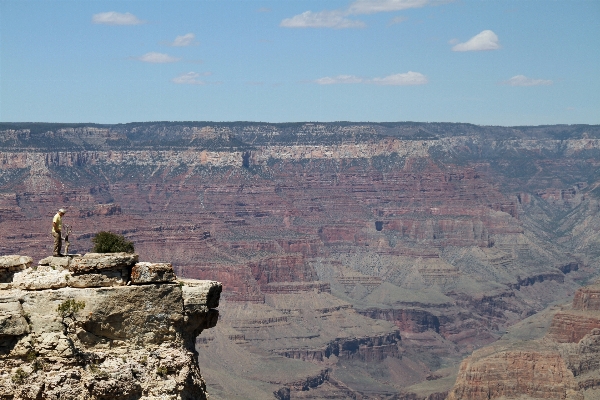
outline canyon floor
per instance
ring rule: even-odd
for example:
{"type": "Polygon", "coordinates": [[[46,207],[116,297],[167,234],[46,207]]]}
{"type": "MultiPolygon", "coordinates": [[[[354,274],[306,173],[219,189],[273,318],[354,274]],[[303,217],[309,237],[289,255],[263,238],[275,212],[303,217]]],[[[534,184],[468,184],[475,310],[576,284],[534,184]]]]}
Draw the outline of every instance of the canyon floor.
{"type": "Polygon", "coordinates": [[[113,125],[71,124],[0,124],[0,229],[4,234],[0,254],[51,254],[50,220],[59,207],[68,209],[64,221],[72,226],[72,252],[89,252],[93,235],[102,229],[120,233],[133,242],[141,260],[170,262],[179,276],[223,282],[219,324],[196,339],[201,370],[212,398],[303,399],[313,398],[442,399],[454,390],[464,357],[475,357],[485,346],[507,340],[516,327],[546,312],[548,306],[568,302],[582,285],[590,285],[600,273],[600,126],[562,125],[531,127],[485,127],[466,124],[420,123],[292,123],[288,124],[169,122],[113,125]]]}

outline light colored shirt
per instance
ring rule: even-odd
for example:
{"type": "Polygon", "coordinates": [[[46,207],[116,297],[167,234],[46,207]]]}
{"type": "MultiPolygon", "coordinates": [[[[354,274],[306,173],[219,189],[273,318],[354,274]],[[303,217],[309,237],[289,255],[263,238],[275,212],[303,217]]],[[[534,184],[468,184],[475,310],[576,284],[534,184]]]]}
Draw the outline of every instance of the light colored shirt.
{"type": "Polygon", "coordinates": [[[62,218],[59,212],[54,217],[53,219],[52,232],[58,232],[62,231],[62,218]],[[55,229],[55,227],[58,227],[58,230],[55,229]]]}

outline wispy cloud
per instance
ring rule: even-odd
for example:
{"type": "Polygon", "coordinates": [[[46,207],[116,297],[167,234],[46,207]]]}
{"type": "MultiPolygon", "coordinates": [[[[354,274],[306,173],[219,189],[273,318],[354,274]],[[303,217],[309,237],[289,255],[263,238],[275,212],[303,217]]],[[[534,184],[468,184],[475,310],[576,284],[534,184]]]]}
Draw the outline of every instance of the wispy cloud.
{"type": "Polygon", "coordinates": [[[371,84],[383,86],[406,86],[427,84],[428,80],[426,76],[418,72],[408,71],[410,72],[390,75],[382,78],[363,78],[352,75],[340,75],[333,77],[324,77],[318,79],[312,82],[321,85],[346,84],[371,84]]]}
{"type": "MultiPolygon", "coordinates": [[[[434,5],[451,2],[455,0],[355,0],[346,9],[326,10],[317,12],[307,11],[303,13],[281,21],[280,26],[288,28],[333,28],[337,29],[350,28],[364,28],[366,25],[363,21],[347,18],[353,15],[362,15],[386,12],[393,12],[413,8],[419,8],[428,5],[434,5]]],[[[391,23],[398,23],[403,21],[402,17],[398,17],[391,23]]]]}
{"type": "Polygon", "coordinates": [[[403,10],[413,8],[420,8],[430,4],[442,3],[440,1],[428,0],[357,0],[351,4],[348,9],[348,13],[357,15],[362,14],[371,14],[383,12],[390,12],[403,10]]]}
{"type": "Polygon", "coordinates": [[[184,47],[198,44],[198,43],[195,39],[195,35],[192,33],[187,33],[187,34],[179,36],[177,36],[173,42],[169,42],[168,45],[175,47],[184,47]]]}
{"type": "Polygon", "coordinates": [[[500,83],[500,84],[510,86],[548,86],[553,84],[552,80],[537,79],[529,78],[523,75],[517,75],[507,80],[500,83]]]}
{"type": "Polygon", "coordinates": [[[410,72],[391,75],[383,78],[376,78],[372,79],[370,83],[378,85],[405,86],[403,85],[421,85],[429,83],[426,76],[422,74],[417,72],[409,71],[410,72]]]}
{"type": "MultiPolygon", "coordinates": [[[[484,30],[470,39],[466,42],[457,44],[452,47],[452,51],[464,52],[469,51],[475,51],[496,50],[501,47],[499,41],[498,37],[493,31],[489,30],[484,30]]],[[[455,41],[453,40],[451,43],[455,41]]]]}
{"type": "Polygon", "coordinates": [[[202,76],[206,76],[211,74],[207,73],[202,74],[195,72],[187,72],[189,73],[184,73],[172,79],[171,82],[177,84],[200,85],[205,85],[206,83],[205,81],[198,79],[202,76]]]}
{"type": "Polygon", "coordinates": [[[132,58],[143,62],[154,63],[171,63],[180,61],[182,59],[171,56],[167,54],[155,52],[150,52],[138,57],[132,57],[132,58]]]}
{"type": "Polygon", "coordinates": [[[333,28],[337,29],[352,28],[362,28],[366,26],[363,22],[346,18],[343,12],[337,11],[326,11],[314,12],[308,11],[290,18],[285,19],[281,21],[280,26],[288,28],[333,28]]]}
{"type": "Polygon", "coordinates": [[[399,24],[408,20],[408,17],[402,16],[398,16],[391,19],[388,25],[389,26],[397,24],[399,24]]]}
{"type": "Polygon", "coordinates": [[[351,84],[364,83],[365,81],[364,79],[353,75],[339,75],[335,77],[327,77],[319,78],[313,82],[321,85],[342,84],[351,84]]]}
{"type": "Polygon", "coordinates": [[[134,15],[130,13],[122,13],[111,11],[112,12],[107,12],[95,14],[92,17],[92,22],[95,24],[118,25],[138,25],[146,22],[141,20],[134,15]]]}
{"type": "Polygon", "coordinates": [[[258,9],[257,12],[266,13],[270,12],[273,10],[270,8],[266,7],[262,7],[258,9]]]}

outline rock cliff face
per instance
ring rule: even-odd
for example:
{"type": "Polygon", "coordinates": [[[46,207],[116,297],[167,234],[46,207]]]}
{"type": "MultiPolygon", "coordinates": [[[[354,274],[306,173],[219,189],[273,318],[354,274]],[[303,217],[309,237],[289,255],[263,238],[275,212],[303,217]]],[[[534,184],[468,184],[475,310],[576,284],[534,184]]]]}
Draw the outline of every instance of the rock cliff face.
{"type": "Polygon", "coordinates": [[[203,330],[216,326],[221,283],[212,281],[176,280],[170,264],[137,263],[138,255],[125,253],[105,254],[89,253],[83,256],[49,257],[41,260],[39,266],[33,266],[31,257],[21,256],[0,256],[0,270],[3,274],[0,286],[0,398],[7,399],[206,399],[206,387],[196,359],[195,339],[203,330]]]}
{"type": "MultiPolygon", "coordinates": [[[[474,349],[495,341],[514,324],[573,292],[600,269],[599,201],[600,126],[482,127],[465,124],[368,123],[292,124],[226,123],[162,123],[113,125],[0,124],[0,230],[7,233],[0,244],[0,254],[48,254],[52,245],[49,222],[57,207],[67,207],[65,222],[72,225],[71,249],[83,253],[91,248],[90,238],[99,230],[113,230],[133,241],[142,259],[169,259],[179,276],[222,281],[225,308],[218,326],[195,343],[204,350],[203,373],[218,398],[299,398],[380,396],[414,398],[441,398],[452,387],[453,366],[474,349]]],[[[127,271],[117,265],[111,273],[99,273],[91,259],[58,271],[44,265],[29,274],[6,271],[22,291],[37,286],[35,272],[53,273],[56,290],[84,289],[91,284],[122,289],[127,271]]],[[[169,280],[169,270],[138,268],[133,277],[169,280]]]]}
{"type": "MultiPolygon", "coordinates": [[[[596,396],[600,387],[600,329],[597,324],[600,317],[600,304],[598,300],[600,285],[593,285],[578,289],[573,300],[572,308],[563,307],[561,311],[552,311],[553,317],[547,314],[546,319],[552,319],[545,337],[527,341],[511,341],[510,335],[494,345],[477,351],[462,363],[455,386],[450,393],[447,400],[462,399],[493,399],[502,397],[521,398],[565,399],[582,400],[596,396]]],[[[535,326],[522,326],[514,330],[538,328],[535,326]]]]}

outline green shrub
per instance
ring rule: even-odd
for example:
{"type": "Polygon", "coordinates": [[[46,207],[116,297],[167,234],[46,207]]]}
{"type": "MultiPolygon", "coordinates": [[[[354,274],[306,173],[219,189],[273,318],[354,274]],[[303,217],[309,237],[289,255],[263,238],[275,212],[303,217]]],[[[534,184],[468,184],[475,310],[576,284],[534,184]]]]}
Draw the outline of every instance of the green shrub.
{"type": "Polygon", "coordinates": [[[19,368],[18,368],[15,373],[11,378],[12,382],[19,385],[24,384],[28,375],[23,369],[19,368]]]}
{"type": "Polygon", "coordinates": [[[73,299],[68,299],[59,305],[57,309],[58,313],[63,319],[67,317],[74,318],[74,315],[79,311],[85,308],[85,301],[76,301],[73,299]]]}
{"type": "Polygon", "coordinates": [[[119,252],[134,253],[134,246],[133,242],[127,240],[121,235],[116,234],[111,232],[101,231],[95,235],[92,239],[94,246],[92,252],[99,253],[115,253],[119,252]]]}
{"type": "Polygon", "coordinates": [[[25,356],[26,360],[30,362],[32,362],[36,360],[38,356],[36,351],[32,350],[28,350],[25,356]]]}

